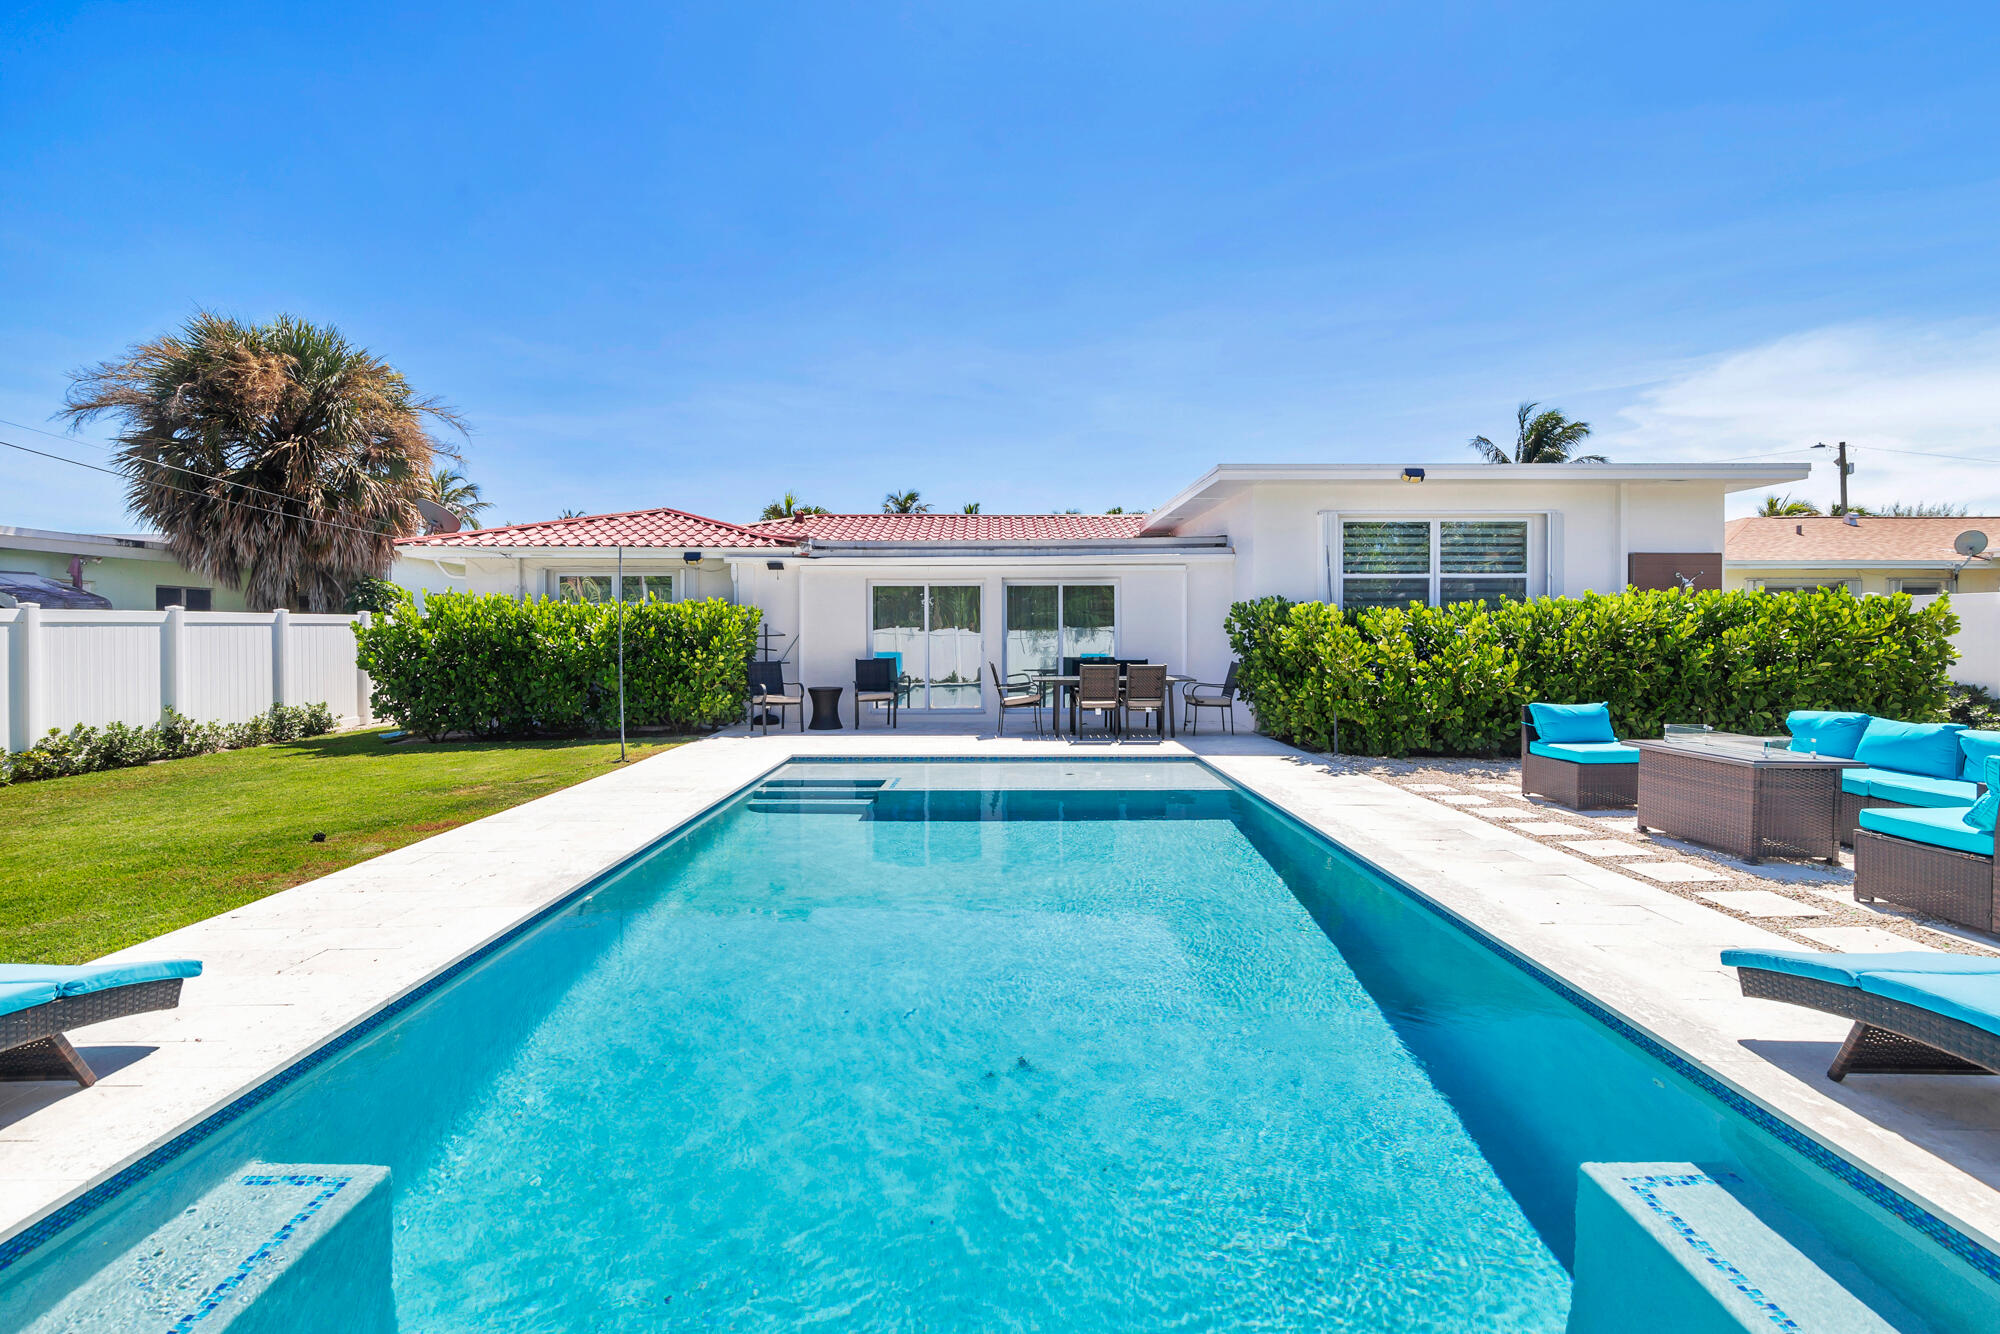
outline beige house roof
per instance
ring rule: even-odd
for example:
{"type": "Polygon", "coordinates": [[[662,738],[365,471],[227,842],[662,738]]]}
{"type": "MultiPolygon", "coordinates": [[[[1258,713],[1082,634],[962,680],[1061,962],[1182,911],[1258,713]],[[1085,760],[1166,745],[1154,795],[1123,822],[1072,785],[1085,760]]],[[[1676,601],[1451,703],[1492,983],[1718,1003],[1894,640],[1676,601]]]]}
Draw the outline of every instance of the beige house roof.
{"type": "MultiPolygon", "coordinates": [[[[1852,522],[1843,517],[1747,517],[1729,521],[1725,527],[1725,562],[1730,564],[1807,565],[1957,564],[1962,558],[1952,546],[1958,534],[1971,530],[1983,532],[1991,539],[2000,540],[2000,517],[1907,518],[1855,516],[1852,522]]],[[[1971,568],[1981,568],[1992,559],[1990,554],[1973,560],[1971,568]]]]}

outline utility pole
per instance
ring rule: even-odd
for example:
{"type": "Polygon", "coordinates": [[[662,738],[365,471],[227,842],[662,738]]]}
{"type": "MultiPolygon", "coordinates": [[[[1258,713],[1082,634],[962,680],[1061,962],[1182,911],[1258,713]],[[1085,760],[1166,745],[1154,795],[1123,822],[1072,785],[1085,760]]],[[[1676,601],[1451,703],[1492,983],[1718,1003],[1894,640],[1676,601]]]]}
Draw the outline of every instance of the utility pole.
{"type": "MultiPolygon", "coordinates": [[[[1839,480],[1839,498],[1837,514],[1847,515],[1849,505],[1848,486],[1848,477],[1851,470],[1847,453],[1847,441],[1838,442],[1836,455],[1839,480]]],[[[1821,441],[1813,447],[1820,449],[1829,448],[1821,441]]]]}

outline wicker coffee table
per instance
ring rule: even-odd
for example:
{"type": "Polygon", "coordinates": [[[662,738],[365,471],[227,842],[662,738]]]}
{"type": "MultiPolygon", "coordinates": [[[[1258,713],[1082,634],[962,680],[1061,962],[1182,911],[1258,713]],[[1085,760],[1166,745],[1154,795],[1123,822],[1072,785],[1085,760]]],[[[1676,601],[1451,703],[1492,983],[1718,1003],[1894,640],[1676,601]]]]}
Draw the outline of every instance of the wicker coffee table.
{"type": "Polygon", "coordinates": [[[1633,743],[1640,751],[1636,827],[1707,846],[1754,863],[1768,856],[1838,860],[1841,830],[1838,823],[1841,770],[1862,762],[1765,749],[1765,739],[1721,732],[1633,743]]]}

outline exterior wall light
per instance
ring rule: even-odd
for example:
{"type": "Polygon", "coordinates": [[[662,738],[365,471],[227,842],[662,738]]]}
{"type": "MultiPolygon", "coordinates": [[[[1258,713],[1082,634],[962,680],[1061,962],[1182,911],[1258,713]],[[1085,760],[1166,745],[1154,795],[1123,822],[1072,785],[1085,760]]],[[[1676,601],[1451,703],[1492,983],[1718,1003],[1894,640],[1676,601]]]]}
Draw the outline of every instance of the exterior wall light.
{"type": "Polygon", "coordinates": [[[769,560],[766,567],[769,571],[782,571],[785,567],[785,563],[781,560],[769,560]]]}
{"type": "Polygon", "coordinates": [[[682,558],[685,564],[692,566],[700,563],[702,559],[702,554],[698,551],[687,551],[683,553],[682,558]]]}
{"type": "Polygon", "coordinates": [[[1420,467],[1404,467],[1401,472],[1401,479],[1407,483],[1422,483],[1425,479],[1425,469],[1420,467]]]}

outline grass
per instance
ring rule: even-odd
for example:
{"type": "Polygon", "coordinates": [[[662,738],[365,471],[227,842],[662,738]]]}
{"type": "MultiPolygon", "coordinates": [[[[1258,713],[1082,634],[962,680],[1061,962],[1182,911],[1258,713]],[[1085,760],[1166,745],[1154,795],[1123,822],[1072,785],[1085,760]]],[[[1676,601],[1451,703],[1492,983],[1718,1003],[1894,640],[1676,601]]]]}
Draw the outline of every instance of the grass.
{"type": "MultiPolygon", "coordinates": [[[[373,729],[0,789],[0,962],[79,963],[612,770],[619,746],[599,740],[385,745],[373,729]]],[[[680,744],[678,740],[649,740],[629,748],[635,759],[680,744]]]]}

